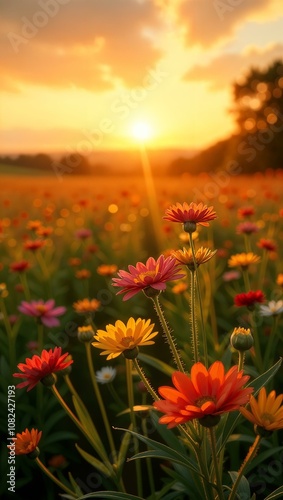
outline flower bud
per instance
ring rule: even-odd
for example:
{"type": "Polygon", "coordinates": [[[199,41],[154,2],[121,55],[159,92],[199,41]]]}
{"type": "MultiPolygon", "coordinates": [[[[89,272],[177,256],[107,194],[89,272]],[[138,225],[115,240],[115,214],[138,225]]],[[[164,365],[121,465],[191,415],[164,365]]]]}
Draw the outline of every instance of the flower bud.
{"type": "Polygon", "coordinates": [[[86,326],[78,327],[78,337],[79,341],[84,342],[86,343],[91,341],[92,339],[93,341],[94,333],[93,329],[91,325],[86,326]]]}
{"type": "Polygon", "coordinates": [[[39,456],[40,452],[39,448],[37,446],[34,450],[29,453],[26,454],[26,456],[30,459],[34,460],[39,456]]]}
{"type": "Polygon", "coordinates": [[[144,289],[143,288],[143,293],[149,298],[153,298],[159,295],[160,294],[160,290],[154,289],[154,288],[149,286],[144,289]]]}
{"type": "Polygon", "coordinates": [[[199,423],[203,426],[209,428],[216,426],[219,422],[221,417],[219,416],[221,415],[207,415],[199,419],[199,423]]]}
{"type": "Polygon", "coordinates": [[[137,346],[131,349],[125,349],[123,352],[124,357],[127,359],[134,359],[138,356],[139,352],[139,350],[137,346]]]}
{"type": "Polygon", "coordinates": [[[254,425],[254,430],[255,434],[256,434],[264,438],[267,438],[271,436],[273,432],[273,431],[265,429],[265,428],[258,425],[254,425]]]}
{"type": "Polygon", "coordinates": [[[51,373],[41,379],[41,383],[45,386],[48,387],[52,387],[56,382],[56,378],[55,374],[51,373]]]}
{"type": "Polygon", "coordinates": [[[246,351],[250,349],[254,344],[254,340],[252,335],[250,329],[246,329],[241,327],[236,327],[238,328],[234,328],[234,330],[231,336],[230,341],[231,344],[236,350],[241,351],[246,351]]]}
{"type": "Polygon", "coordinates": [[[185,232],[193,234],[196,230],[196,222],[192,221],[186,221],[185,223],[184,221],[183,227],[185,232]]]}

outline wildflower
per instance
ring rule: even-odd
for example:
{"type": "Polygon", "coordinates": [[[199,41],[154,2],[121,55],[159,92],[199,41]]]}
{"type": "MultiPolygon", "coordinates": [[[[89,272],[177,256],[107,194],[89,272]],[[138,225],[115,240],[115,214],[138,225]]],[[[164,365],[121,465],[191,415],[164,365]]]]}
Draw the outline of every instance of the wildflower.
{"type": "MultiPolygon", "coordinates": [[[[38,382],[43,381],[47,376],[47,383],[50,379],[50,386],[52,380],[49,376],[56,372],[63,370],[73,363],[73,360],[66,361],[66,358],[70,355],[67,353],[61,354],[62,350],[61,347],[54,347],[54,352],[51,348],[49,351],[43,350],[40,356],[36,355],[32,356],[32,358],[26,358],[26,363],[20,363],[16,366],[24,373],[13,373],[14,377],[26,379],[25,381],[20,383],[15,387],[20,388],[28,386],[27,391],[29,391],[36,386],[38,382]]],[[[53,377],[53,384],[55,380],[53,377]]]]}
{"type": "Polygon", "coordinates": [[[180,294],[184,293],[188,288],[188,287],[187,283],[183,282],[179,282],[181,283],[178,283],[172,287],[172,292],[177,295],[180,294]]]}
{"type": "Polygon", "coordinates": [[[90,278],[91,274],[91,272],[87,269],[81,269],[76,271],[75,276],[78,279],[86,279],[90,278]]]}
{"type": "Polygon", "coordinates": [[[250,264],[255,264],[259,263],[260,259],[260,257],[251,252],[247,253],[242,253],[231,256],[228,262],[229,267],[235,267],[248,268],[250,264]]]}
{"type": "Polygon", "coordinates": [[[95,312],[101,307],[101,302],[95,299],[88,300],[90,299],[85,298],[74,303],[73,306],[74,309],[77,313],[82,314],[90,313],[95,312]]]}
{"type": "Polygon", "coordinates": [[[196,225],[199,224],[203,226],[209,226],[209,221],[213,220],[217,217],[215,212],[212,206],[208,207],[202,203],[197,204],[192,201],[189,205],[185,202],[182,204],[178,203],[169,207],[166,211],[163,219],[168,220],[174,222],[179,222],[184,224],[184,230],[191,233],[196,230],[196,225]]]}
{"type": "Polygon", "coordinates": [[[271,431],[278,430],[283,428],[283,407],[282,403],[283,399],[283,394],[281,394],[276,397],[276,393],[273,389],[267,396],[265,387],[262,387],[259,392],[257,400],[254,396],[250,395],[250,411],[245,408],[240,408],[240,411],[244,417],[256,426],[256,430],[260,434],[261,430],[271,431]]]}
{"type": "Polygon", "coordinates": [[[283,273],[279,273],[276,280],[276,284],[282,287],[283,287],[283,273]]]}
{"type": "Polygon", "coordinates": [[[96,335],[93,337],[98,341],[91,344],[100,349],[104,349],[101,355],[107,355],[107,360],[112,359],[123,353],[125,356],[132,355],[136,357],[138,353],[138,347],[141,346],[155,344],[151,339],[156,336],[159,332],[152,332],[155,325],[151,324],[150,320],[146,320],[139,318],[135,320],[131,317],[126,324],[119,320],[116,321],[114,326],[110,324],[106,326],[106,331],[102,330],[97,330],[96,335]]]}
{"type": "Polygon", "coordinates": [[[59,325],[60,323],[57,317],[62,315],[66,312],[66,308],[64,306],[54,307],[56,302],[52,299],[45,302],[42,300],[32,301],[30,302],[22,301],[18,309],[19,311],[28,316],[38,317],[42,324],[48,327],[54,327],[59,325]]]}
{"type": "Polygon", "coordinates": [[[106,265],[107,264],[103,264],[97,267],[97,273],[102,276],[110,276],[117,272],[118,267],[114,264],[106,265]]]}
{"type": "Polygon", "coordinates": [[[61,454],[56,454],[58,455],[53,455],[48,461],[48,465],[55,468],[62,468],[67,465],[67,460],[65,456],[61,454]]]}
{"type": "Polygon", "coordinates": [[[117,371],[115,368],[111,367],[104,367],[102,368],[96,372],[96,378],[98,383],[102,384],[106,384],[112,382],[116,376],[117,371]]]}
{"type": "Polygon", "coordinates": [[[94,335],[94,333],[93,329],[91,325],[87,325],[87,326],[78,327],[78,339],[82,342],[88,342],[93,339],[94,335]]]}
{"type": "Polygon", "coordinates": [[[260,308],[260,315],[263,316],[273,316],[281,314],[283,311],[283,300],[278,300],[280,301],[271,301],[266,305],[261,305],[260,308]]]}
{"type": "Polygon", "coordinates": [[[37,228],[40,228],[42,224],[41,221],[37,220],[30,220],[27,224],[26,228],[32,231],[35,231],[39,229],[37,228]]]}
{"type": "Polygon", "coordinates": [[[36,239],[38,240],[26,240],[24,244],[24,249],[32,251],[35,251],[41,248],[45,245],[45,241],[40,239],[36,239]]]}
{"type": "Polygon", "coordinates": [[[13,272],[17,272],[21,273],[25,271],[30,268],[30,264],[28,261],[24,260],[16,262],[13,262],[10,266],[10,270],[13,272]]]}
{"type": "Polygon", "coordinates": [[[53,233],[53,228],[50,226],[40,226],[36,231],[36,233],[38,236],[45,237],[45,238],[49,236],[53,233]]]}
{"type": "Polygon", "coordinates": [[[260,290],[256,290],[258,291],[250,291],[246,293],[237,294],[234,298],[234,304],[239,307],[245,306],[249,308],[249,309],[253,309],[256,303],[262,303],[265,301],[265,297],[263,292],[260,290]]]}
{"type": "Polygon", "coordinates": [[[189,421],[193,419],[199,419],[201,424],[206,425],[208,420],[214,420],[217,424],[222,413],[238,410],[240,406],[246,404],[249,396],[253,390],[252,388],[243,388],[244,384],[249,380],[249,376],[243,375],[243,371],[238,371],[236,366],[231,367],[225,375],[224,370],[224,366],[222,362],[216,360],[208,370],[203,364],[199,362],[195,363],[192,367],[190,376],[178,371],[173,373],[172,377],[172,381],[175,387],[163,386],[159,388],[158,393],[166,399],[153,402],[153,406],[158,410],[166,414],[159,419],[160,424],[167,424],[168,428],[171,428],[189,421]],[[215,419],[211,419],[211,417],[219,417],[215,419]]]}
{"type": "Polygon", "coordinates": [[[261,248],[262,248],[270,252],[274,252],[277,251],[277,247],[276,243],[269,239],[267,239],[261,238],[257,244],[258,247],[261,248]]]}
{"type": "Polygon", "coordinates": [[[243,207],[238,209],[238,214],[239,218],[244,218],[249,217],[255,214],[255,210],[254,207],[250,206],[246,206],[248,207],[243,207]]]}
{"type": "Polygon", "coordinates": [[[86,228],[80,228],[75,232],[75,236],[79,239],[84,240],[92,236],[92,231],[90,229],[86,228]]]}
{"type": "MultiPolygon", "coordinates": [[[[42,435],[42,431],[38,431],[37,429],[32,428],[30,432],[26,427],[26,430],[21,433],[16,433],[16,437],[12,438],[15,446],[15,455],[27,455],[31,454],[36,451],[39,451],[37,447],[42,435]]],[[[11,445],[7,446],[10,447],[11,445]]]]}
{"type": "Polygon", "coordinates": [[[9,294],[8,289],[7,291],[7,287],[5,283],[0,283],[0,298],[6,298],[9,294]]]}
{"type": "MultiPolygon", "coordinates": [[[[172,254],[179,263],[187,265],[188,268],[193,271],[195,269],[192,251],[191,247],[190,249],[183,248],[183,250],[172,251],[172,254]]],[[[217,252],[217,250],[212,251],[208,248],[201,247],[195,251],[195,259],[197,267],[201,264],[208,262],[217,252]]]]}
{"type": "Polygon", "coordinates": [[[239,234],[250,234],[255,233],[259,231],[259,228],[257,224],[253,222],[249,221],[247,221],[240,223],[236,228],[236,232],[239,234]]]}
{"type": "Polygon", "coordinates": [[[240,351],[246,351],[250,349],[253,345],[254,341],[253,337],[249,328],[247,329],[240,327],[238,327],[233,330],[230,340],[231,345],[237,350],[240,351]]]}
{"type": "Polygon", "coordinates": [[[157,293],[166,289],[166,282],[183,278],[186,274],[181,273],[180,267],[176,265],[176,259],[172,257],[165,257],[162,254],[156,261],[152,256],[147,260],[145,264],[138,262],[135,267],[131,265],[128,266],[129,272],[121,270],[118,273],[119,278],[112,278],[113,286],[121,287],[122,289],[116,295],[125,293],[124,301],[129,299],[142,290],[147,294],[152,292],[151,288],[157,293]]]}
{"type": "Polygon", "coordinates": [[[75,258],[71,258],[68,260],[68,264],[72,267],[77,267],[81,265],[81,259],[79,258],[77,258],[73,257],[75,258]]]}
{"type": "Polygon", "coordinates": [[[241,276],[239,272],[237,271],[228,271],[224,273],[222,277],[223,281],[228,282],[239,279],[241,276]]]}

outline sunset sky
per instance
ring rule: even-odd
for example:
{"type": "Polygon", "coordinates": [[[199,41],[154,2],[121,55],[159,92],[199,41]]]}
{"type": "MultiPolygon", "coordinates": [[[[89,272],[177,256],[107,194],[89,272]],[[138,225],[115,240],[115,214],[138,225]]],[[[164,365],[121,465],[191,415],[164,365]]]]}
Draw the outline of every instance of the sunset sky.
{"type": "Polygon", "coordinates": [[[10,0],[1,2],[1,153],[70,151],[75,150],[81,152],[99,149],[133,147],[132,129],[140,121],[149,124],[152,135],[149,142],[151,147],[182,148],[202,148],[230,135],[235,129],[233,115],[229,113],[232,103],[231,84],[253,65],[261,68],[283,56],[283,15],[282,0],[42,0],[10,0]]]}

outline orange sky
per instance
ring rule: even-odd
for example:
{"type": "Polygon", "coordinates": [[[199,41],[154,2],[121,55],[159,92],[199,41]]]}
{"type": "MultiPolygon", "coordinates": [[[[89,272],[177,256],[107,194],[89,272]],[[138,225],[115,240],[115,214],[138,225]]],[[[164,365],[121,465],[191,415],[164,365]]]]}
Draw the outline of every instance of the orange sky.
{"type": "Polygon", "coordinates": [[[231,83],[252,65],[262,67],[283,55],[283,13],[281,0],[55,0],[10,0],[1,4],[1,130],[0,153],[65,150],[93,153],[96,149],[129,147],[133,145],[131,130],[134,124],[141,120],[150,124],[152,130],[151,147],[188,148],[201,148],[227,136],[235,130],[233,116],[228,112],[232,102],[231,83]]]}

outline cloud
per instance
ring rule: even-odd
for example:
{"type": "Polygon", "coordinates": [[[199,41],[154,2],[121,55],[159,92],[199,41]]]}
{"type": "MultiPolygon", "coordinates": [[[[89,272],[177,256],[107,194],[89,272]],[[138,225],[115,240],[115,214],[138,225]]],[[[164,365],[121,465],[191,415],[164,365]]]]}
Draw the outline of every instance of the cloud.
{"type": "Polygon", "coordinates": [[[206,65],[196,65],[189,70],[184,76],[184,80],[189,81],[203,81],[208,82],[211,89],[218,90],[232,84],[232,82],[236,80],[239,75],[243,75],[252,67],[265,67],[276,59],[282,59],[283,49],[283,44],[274,44],[263,49],[248,46],[242,54],[232,53],[226,53],[214,58],[206,65]]]}
{"type": "Polygon", "coordinates": [[[209,47],[225,38],[232,36],[237,27],[241,24],[268,7],[270,0],[184,0],[180,5],[177,13],[180,23],[182,23],[186,29],[186,45],[199,44],[204,47],[209,47]]]}
{"type": "Polygon", "coordinates": [[[10,0],[1,7],[2,23],[1,61],[2,88],[13,90],[27,84],[41,85],[57,87],[76,86],[90,90],[99,91],[114,87],[118,80],[128,86],[139,85],[150,67],[154,67],[161,56],[161,51],[155,43],[154,36],[163,29],[162,12],[151,0],[44,0],[10,0]],[[149,30],[153,37],[146,36],[149,30]]]}

